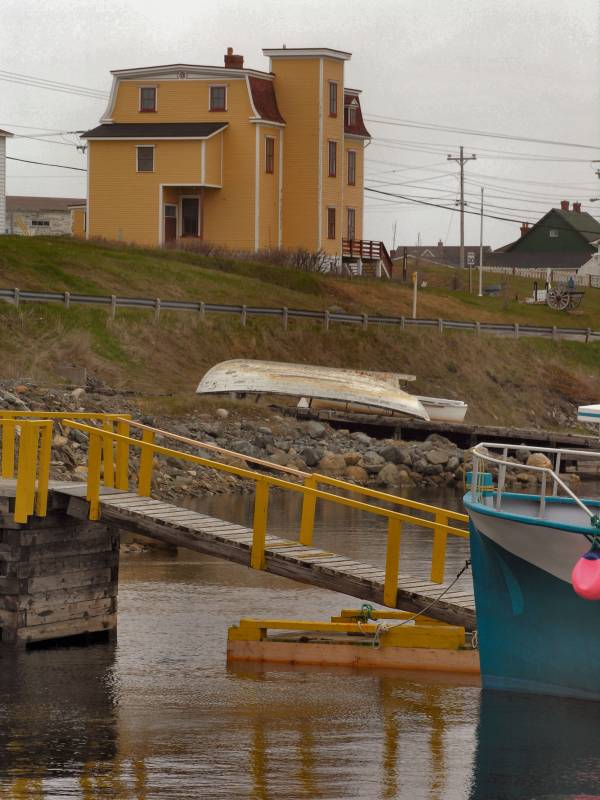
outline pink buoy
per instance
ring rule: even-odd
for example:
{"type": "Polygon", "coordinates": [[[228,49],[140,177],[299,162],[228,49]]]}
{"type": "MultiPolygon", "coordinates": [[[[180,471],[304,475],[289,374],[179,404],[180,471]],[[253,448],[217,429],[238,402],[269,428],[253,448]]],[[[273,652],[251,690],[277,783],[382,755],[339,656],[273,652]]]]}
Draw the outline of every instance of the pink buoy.
{"type": "Polygon", "coordinates": [[[578,560],[573,569],[571,578],[573,587],[576,593],[583,598],[589,600],[600,600],[600,551],[593,546],[592,549],[586,553],[578,560]]]}

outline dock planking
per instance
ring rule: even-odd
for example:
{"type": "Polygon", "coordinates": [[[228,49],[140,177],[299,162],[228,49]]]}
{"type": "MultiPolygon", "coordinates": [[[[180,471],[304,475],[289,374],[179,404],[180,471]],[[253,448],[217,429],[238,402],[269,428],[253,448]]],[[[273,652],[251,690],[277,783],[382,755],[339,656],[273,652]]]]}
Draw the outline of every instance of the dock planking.
{"type": "MultiPolygon", "coordinates": [[[[252,529],[171,504],[120,490],[101,488],[100,502],[102,522],[150,537],[165,543],[249,566],[252,543],[252,529]]],[[[266,572],[348,595],[362,600],[383,604],[384,572],[381,568],[312,546],[306,547],[294,541],[267,534],[265,554],[266,572]]],[[[427,616],[472,630],[476,627],[472,579],[467,571],[442,598],[441,593],[452,583],[452,579],[436,585],[419,576],[400,575],[398,583],[397,608],[413,612],[427,611],[427,616]]],[[[82,520],[87,518],[88,508],[85,484],[51,482],[51,491],[67,500],[67,513],[82,520]]]]}

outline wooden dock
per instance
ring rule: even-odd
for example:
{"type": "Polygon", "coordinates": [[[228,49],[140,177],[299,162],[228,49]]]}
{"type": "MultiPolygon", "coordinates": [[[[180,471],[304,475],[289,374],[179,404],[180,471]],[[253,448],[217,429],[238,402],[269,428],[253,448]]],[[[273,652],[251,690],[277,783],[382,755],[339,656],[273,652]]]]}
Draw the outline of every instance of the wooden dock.
{"type": "MultiPolygon", "coordinates": [[[[123,530],[140,533],[159,541],[249,566],[253,536],[252,529],[158,500],[128,492],[102,487],[100,491],[101,522],[123,530]]],[[[266,535],[265,571],[277,575],[345,594],[366,601],[383,603],[385,570],[350,558],[273,535],[266,535]]],[[[453,576],[440,585],[419,577],[401,574],[398,581],[397,608],[415,612],[428,608],[427,616],[471,630],[475,630],[475,610],[471,574],[467,571],[440,600],[436,599],[453,580],[453,576]]],[[[51,483],[51,492],[68,498],[67,513],[82,520],[88,518],[85,483],[51,483]]]]}
{"type": "MultiPolygon", "coordinates": [[[[485,441],[500,441],[512,444],[526,444],[532,447],[539,446],[585,450],[598,450],[598,436],[572,433],[563,431],[554,431],[519,428],[510,428],[469,423],[459,423],[428,421],[384,414],[379,415],[330,410],[320,410],[301,415],[304,418],[311,418],[326,422],[338,427],[345,427],[372,433],[372,435],[391,436],[401,439],[425,440],[432,432],[442,435],[461,447],[466,449],[485,441]]],[[[567,461],[577,462],[577,457],[569,457],[567,461]]]]}

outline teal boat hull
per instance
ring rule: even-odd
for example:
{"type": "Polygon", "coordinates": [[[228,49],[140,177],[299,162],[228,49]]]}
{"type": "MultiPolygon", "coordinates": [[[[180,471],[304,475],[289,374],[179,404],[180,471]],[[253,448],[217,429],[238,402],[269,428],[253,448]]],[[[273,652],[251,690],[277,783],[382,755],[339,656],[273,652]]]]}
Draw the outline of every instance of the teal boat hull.
{"type": "Polygon", "coordinates": [[[589,546],[586,537],[578,533],[540,525],[539,520],[502,515],[470,503],[467,496],[465,503],[470,514],[470,541],[477,619],[477,628],[483,688],[600,700],[600,603],[584,600],[576,594],[569,580],[565,579],[579,556],[589,546]],[[536,538],[543,535],[547,544],[545,551],[540,553],[536,538]],[[519,526],[519,537],[512,536],[515,524],[519,526]],[[514,541],[519,541],[520,554],[514,552],[514,541]]]}

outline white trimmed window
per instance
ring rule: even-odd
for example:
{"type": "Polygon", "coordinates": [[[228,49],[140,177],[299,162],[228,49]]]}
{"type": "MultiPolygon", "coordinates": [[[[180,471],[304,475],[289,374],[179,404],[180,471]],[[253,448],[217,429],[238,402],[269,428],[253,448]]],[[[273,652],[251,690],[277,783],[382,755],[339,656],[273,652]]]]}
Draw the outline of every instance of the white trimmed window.
{"type": "Polygon", "coordinates": [[[139,92],[139,111],[145,113],[156,112],[157,108],[157,92],[156,87],[140,87],[139,92]]]}
{"type": "Polygon", "coordinates": [[[274,137],[267,136],[265,139],[265,172],[268,174],[274,174],[275,152],[275,141],[274,137]]]}
{"type": "Polygon", "coordinates": [[[333,81],[329,81],[329,117],[336,117],[338,108],[338,86],[337,82],[333,81]]]}
{"type": "Polygon", "coordinates": [[[356,213],[354,208],[347,208],[347,238],[353,241],[356,237],[356,213]]]}
{"type": "Polygon", "coordinates": [[[209,88],[209,111],[227,111],[227,87],[224,85],[211,85],[209,88]]]}
{"type": "Polygon", "coordinates": [[[137,172],[154,172],[154,146],[141,145],[136,147],[136,164],[137,172]]]}
{"type": "Polygon", "coordinates": [[[347,171],[348,169],[347,179],[348,185],[356,185],[356,151],[349,150],[347,154],[347,171]]]}

